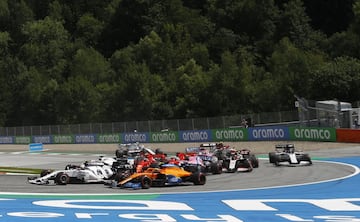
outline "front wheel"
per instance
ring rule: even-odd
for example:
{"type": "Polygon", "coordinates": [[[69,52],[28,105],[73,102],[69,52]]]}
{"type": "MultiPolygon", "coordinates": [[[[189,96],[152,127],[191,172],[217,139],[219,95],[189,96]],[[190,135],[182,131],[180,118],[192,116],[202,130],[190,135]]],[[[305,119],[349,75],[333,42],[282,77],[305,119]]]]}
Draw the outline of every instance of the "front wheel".
{"type": "Polygon", "coordinates": [[[250,158],[251,164],[252,162],[252,167],[254,168],[258,168],[259,166],[259,162],[258,158],[254,155],[251,155],[250,158]]]}
{"type": "Polygon", "coordinates": [[[65,173],[64,173],[61,172],[57,174],[55,179],[55,183],[59,185],[66,185],[69,181],[69,176],[65,173]]]}
{"type": "Polygon", "coordinates": [[[269,160],[270,163],[275,163],[276,159],[277,156],[275,152],[271,152],[268,154],[269,160]]]}

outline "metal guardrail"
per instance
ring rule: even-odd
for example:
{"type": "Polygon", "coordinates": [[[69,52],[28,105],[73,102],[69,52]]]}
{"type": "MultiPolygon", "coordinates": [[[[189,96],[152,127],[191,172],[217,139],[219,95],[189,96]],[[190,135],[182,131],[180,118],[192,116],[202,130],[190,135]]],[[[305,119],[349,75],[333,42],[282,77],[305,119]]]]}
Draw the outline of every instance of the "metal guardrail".
{"type": "Polygon", "coordinates": [[[247,120],[248,126],[269,125],[277,125],[280,123],[286,123],[297,124],[299,120],[298,110],[293,111],[289,111],[240,115],[213,117],[184,119],[160,120],[137,121],[125,122],[95,123],[61,125],[20,126],[16,127],[0,127],[0,136],[27,136],[50,135],[84,134],[109,134],[131,132],[135,131],[142,132],[159,132],[163,130],[172,130],[177,131],[207,129],[216,129],[234,127],[245,127],[243,120],[247,120]]]}

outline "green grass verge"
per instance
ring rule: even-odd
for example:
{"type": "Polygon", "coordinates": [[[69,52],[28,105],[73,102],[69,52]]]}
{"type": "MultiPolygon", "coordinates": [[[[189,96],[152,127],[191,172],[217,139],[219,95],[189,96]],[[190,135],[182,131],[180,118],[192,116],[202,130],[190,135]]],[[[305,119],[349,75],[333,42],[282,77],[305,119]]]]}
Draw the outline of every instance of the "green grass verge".
{"type": "Polygon", "coordinates": [[[11,173],[28,174],[40,174],[41,170],[41,169],[24,168],[14,167],[1,167],[0,165],[0,172],[7,173],[11,173]]]}

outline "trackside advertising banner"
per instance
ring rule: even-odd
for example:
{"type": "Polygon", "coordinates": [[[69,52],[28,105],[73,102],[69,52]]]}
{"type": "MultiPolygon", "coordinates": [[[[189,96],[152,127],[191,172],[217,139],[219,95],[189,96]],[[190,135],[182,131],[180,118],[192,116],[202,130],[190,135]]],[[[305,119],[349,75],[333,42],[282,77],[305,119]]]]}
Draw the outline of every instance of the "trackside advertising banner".
{"type": "Polygon", "coordinates": [[[0,144],[13,144],[14,142],[14,137],[10,136],[0,136],[0,144]]]}
{"type": "Polygon", "coordinates": [[[163,132],[158,132],[150,133],[150,142],[153,143],[168,143],[179,142],[179,133],[176,131],[165,131],[163,132]]]}
{"type": "Polygon", "coordinates": [[[200,142],[223,141],[275,141],[279,140],[306,141],[317,141],[332,142],[337,141],[337,130],[334,128],[308,127],[285,127],[280,126],[276,127],[263,127],[241,128],[229,128],[206,130],[169,131],[157,132],[133,132],[125,133],[103,134],[50,135],[34,136],[0,136],[0,144],[28,144],[32,143],[53,144],[81,144],[104,143],[132,143],[136,142],[143,143],[166,143],[189,142],[200,142]]]}
{"type": "Polygon", "coordinates": [[[75,136],[73,135],[54,135],[53,138],[53,143],[56,144],[73,144],[75,140],[75,136]]]}
{"type": "Polygon", "coordinates": [[[179,132],[180,138],[180,142],[205,142],[212,141],[212,131],[210,130],[191,130],[189,131],[181,131],[179,132]]]}
{"type": "Polygon", "coordinates": [[[32,138],[32,142],[35,143],[50,144],[52,143],[52,139],[51,135],[45,135],[43,136],[33,136],[32,138]]]}
{"type": "Polygon", "coordinates": [[[136,142],[143,143],[149,143],[150,141],[150,134],[148,132],[142,133],[144,132],[134,132],[132,133],[125,133],[121,134],[122,143],[132,143],[136,142]]]}
{"type": "Polygon", "coordinates": [[[223,129],[216,129],[212,130],[212,137],[213,141],[247,141],[248,139],[248,132],[247,128],[225,128],[223,129]]]}
{"type": "Polygon", "coordinates": [[[77,134],[79,135],[75,135],[75,143],[80,144],[87,144],[96,143],[96,134],[77,134]]]}
{"type": "Polygon", "coordinates": [[[18,136],[14,137],[15,139],[15,144],[27,144],[31,143],[31,137],[29,136],[18,136]]]}
{"type": "Polygon", "coordinates": [[[119,134],[97,134],[97,143],[121,143],[121,135],[119,134]]]}
{"type": "Polygon", "coordinates": [[[289,130],[288,127],[282,127],[278,126],[280,127],[262,127],[246,128],[250,131],[248,131],[249,135],[249,140],[252,141],[268,141],[285,140],[289,140],[290,138],[289,130]]]}
{"type": "Polygon", "coordinates": [[[328,141],[335,142],[336,140],[336,129],[334,128],[328,128],[308,127],[289,127],[290,133],[290,139],[292,140],[313,141],[323,141],[327,142],[328,141]]]}

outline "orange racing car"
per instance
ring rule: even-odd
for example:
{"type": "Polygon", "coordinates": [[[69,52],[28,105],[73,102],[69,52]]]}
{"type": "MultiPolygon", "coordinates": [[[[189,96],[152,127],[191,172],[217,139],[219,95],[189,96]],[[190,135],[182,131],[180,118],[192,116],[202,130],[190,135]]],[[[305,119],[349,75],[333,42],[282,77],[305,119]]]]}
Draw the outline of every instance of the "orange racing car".
{"type": "Polygon", "coordinates": [[[178,185],[188,183],[192,183],[195,185],[204,185],[206,182],[206,177],[204,173],[198,172],[193,173],[183,169],[177,165],[173,164],[164,164],[157,168],[151,168],[153,167],[148,168],[144,171],[139,173],[135,173],[122,180],[118,181],[113,181],[111,187],[129,188],[136,189],[147,189],[153,186],[165,186],[178,185]]]}

